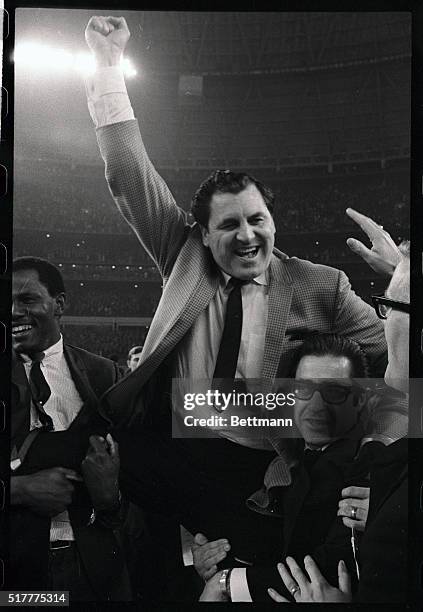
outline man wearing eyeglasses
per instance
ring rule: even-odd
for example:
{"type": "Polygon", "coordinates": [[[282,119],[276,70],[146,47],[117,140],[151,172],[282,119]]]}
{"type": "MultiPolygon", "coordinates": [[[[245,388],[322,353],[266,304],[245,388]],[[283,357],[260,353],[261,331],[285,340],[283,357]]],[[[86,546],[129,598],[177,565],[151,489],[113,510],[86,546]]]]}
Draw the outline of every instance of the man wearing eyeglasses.
{"type": "MultiPolygon", "coordinates": [[[[338,502],[341,491],[350,481],[350,475],[356,485],[365,485],[368,468],[351,468],[365,430],[364,416],[368,397],[364,390],[353,378],[366,378],[368,374],[367,360],[357,343],[333,334],[316,334],[306,339],[296,357],[295,379],[292,388],[295,398],[294,419],[303,440],[297,440],[297,446],[289,458],[284,456],[291,472],[282,485],[264,488],[252,495],[247,502],[249,509],[267,517],[268,524],[256,522],[263,530],[259,537],[263,542],[267,537],[267,548],[262,544],[261,554],[256,550],[254,559],[246,559],[252,567],[241,567],[236,564],[231,569],[218,571],[217,564],[225,559],[229,562],[228,542],[224,540],[194,546],[194,561],[198,573],[208,581],[201,598],[202,601],[270,601],[266,588],[280,584],[278,574],[271,565],[273,557],[283,553],[301,557],[311,550],[330,576],[336,575],[339,554],[343,555],[351,571],[355,571],[355,563],[350,541],[350,533],[337,518],[338,502]],[[268,533],[272,528],[273,532],[273,544],[268,533]],[[224,578],[225,589],[220,588],[224,578]],[[360,480],[356,473],[362,473],[360,480]]],[[[273,461],[268,468],[264,481],[275,483],[279,461],[273,461]]],[[[205,536],[197,533],[196,544],[205,543],[205,536]]],[[[256,534],[251,534],[251,541],[257,540],[256,534]]]]}
{"type": "MultiPolygon", "coordinates": [[[[360,550],[360,578],[358,591],[353,600],[361,603],[405,603],[407,599],[408,570],[407,565],[408,538],[407,534],[408,514],[408,450],[407,439],[403,438],[386,447],[376,463],[371,467],[370,510],[360,550]]],[[[385,332],[388,348],[388,364],[385,375],[386,383],[401,392],[408,394],[409,358],[410,261],[410,246],[408,242],[397,248],[388,234],[372,220],[358,213],[349,214],[364,230],[372,242],[371,250],[358,241],[349,241],[349,246],[360,255],[377,271],[388,275],[394,273],[384,296],[372,296],[374,306],[380,318],[385,319],[385,332]],[[384,265],[397,260],[396,266],[384,265]]],[[[338,581],[329,579],[317,560],[307,555],[304,560],[306,575],[293,558],[286,558],[286,565],[279,563],[278,568],[284,586],[297,603],[313,602],[328,603],[345,603],[353,601],[349,574],[341,555],[338,568],[338,581]]],[[[269,595],[276,601],[285,603],[289,600],[273,589],[269,589],[269,595]]]]}

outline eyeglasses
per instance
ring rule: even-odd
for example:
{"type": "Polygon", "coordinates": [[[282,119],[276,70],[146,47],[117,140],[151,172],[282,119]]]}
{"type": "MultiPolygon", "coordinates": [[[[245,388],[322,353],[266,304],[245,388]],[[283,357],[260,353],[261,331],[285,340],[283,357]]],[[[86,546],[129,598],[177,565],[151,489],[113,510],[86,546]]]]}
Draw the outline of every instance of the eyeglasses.
{"type": "Polygon", "coordinates": [[[313,383],[312,381],[302,380],[295,380],[293,383],[293,392],[298,400],[310,400],[317,390],[325,402],[331,404],[340,404],[344,403],[352,392],[361,394],[364,391],[356,385],[351,385],[347,386],[329,382],[323,383],[313,383]]]}
{"type": "Polygon", "coordinates": [[[377,316],[381,319],[386,319],[391,309],[398,310],[406,313],[410,313],[410,305],[409,303],[393,300],[382,295],[372,295],[371,297],[377,316]]]}

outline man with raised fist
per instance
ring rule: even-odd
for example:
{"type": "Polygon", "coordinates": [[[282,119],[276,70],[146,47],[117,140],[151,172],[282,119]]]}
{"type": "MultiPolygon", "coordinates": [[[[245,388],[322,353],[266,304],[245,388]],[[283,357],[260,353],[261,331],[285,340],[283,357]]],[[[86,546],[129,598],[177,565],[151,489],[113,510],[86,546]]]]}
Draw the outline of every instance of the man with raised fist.
{"type": "MultiPolygon", "coordinates": [[[[272,214],[275,199],[271,190],[249,174],[217,169],[202,183],[193,197],[191,210],[196,223],[189,225],[186,212],[177,205],[169,189],[148,158],[128,96],[120,63],[131,33],[123,17],[95,16],[90,19],[85,32],[86,41],[94,56],[97,68],[86,84],[89,110],[96,128],[100,151],[106,166],[106,178],[117,207],[157,266],[163,278],[163,293],[146,339],[140,366],[103,396],[103,409],[115,426],[121,450],[121,477],[135,501],[146,506],[156,500],[170,514],[176,503],[189,505],[184,493],[187,482],[196,482],[200,474],[218,484],[222,491],[217,499],[234,499],[234,505],[260,486],[265,467],[275,453],[268,440],[240,439],[236,432],[208,440],[170,439],[171,379],[209,380],[211,389],[217,380],[271,379],[288,376],[293,357],[304,336],[311,332],[342,334],[359,343],[368,356],[375,374],[384,372],[386,347],[382,325],[371,308],[353,292],[344,273],[336,269],[289,257],[274,247],[275,227],[272,214]],[[179,492],[178,499],[170,492],[172,488],[179,492]]],[[[210,499],[209,509],[211,523],[218,514],[215,500],[210,499]]],[[[214,407],[210,407],[210,417],[216,414],[214,407]]]]}

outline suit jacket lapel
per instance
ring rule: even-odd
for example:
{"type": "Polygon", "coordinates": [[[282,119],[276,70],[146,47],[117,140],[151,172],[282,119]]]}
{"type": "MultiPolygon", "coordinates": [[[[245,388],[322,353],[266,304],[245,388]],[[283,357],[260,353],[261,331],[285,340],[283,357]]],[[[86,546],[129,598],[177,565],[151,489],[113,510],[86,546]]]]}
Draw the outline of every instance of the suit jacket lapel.
{"type": "Polygon", "coordinates": [[[284,340],[293,292],[293,286],[292,279],[284,262],[272,255],[270,266],[270,280],[269,293],[268,316],[264,355],[262,371],[262,378],[267,379],[273,379],[276,375],[278,370],[278,366],[284,347],[284,340]]]}
{"type": "Polygon", "coordinates": [[[19,443],[20,439],[25,437],[29,431],[30,427],[30,415],[31,397],[29,385],[24,366],[21,361],[16,360],[13,364],[11,373],[12,393],[12,407],[11,430],[11,436],[12,444],[19,443]]]}
{"type": "Polygon", "coordinates": [[[97,406],[97,398],[90,384],[85,364],[78,354],[73,351],[71,347],[64,345],[64,354],[76,388],[83,402],[81,409],[71,425],[72,428],[84,424],[89,420],[97,406]]]}

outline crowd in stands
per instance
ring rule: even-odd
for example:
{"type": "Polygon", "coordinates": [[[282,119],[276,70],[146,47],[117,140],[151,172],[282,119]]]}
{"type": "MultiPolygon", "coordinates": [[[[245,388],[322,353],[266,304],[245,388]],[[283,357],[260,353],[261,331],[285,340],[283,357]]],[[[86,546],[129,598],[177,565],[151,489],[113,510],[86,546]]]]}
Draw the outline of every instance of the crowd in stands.
{"type": "MultiPolygon", "coordinates": [[[[394,232],[408,225],[408,173],[364,176],[297,181],[270,181],[269,185],[275,193],[275,216],[278,232],[308,232],[318,230],[348,228],[352,227],[345,214],[345,210],[348,206],[356,208],[366,214],[372,214],[376,221],[389,219],[389,231],[394,232]]],[[[131,230],[118,212],[107,189],[101,169],[94,166],[91,173],[73,175],[66,166],[62,171],[53,172],[47,182],[34,175],[28,177],[28,171],[23,169],[15,175],[14,216],[15,228],[23,228],[64,231],[74,231],[80,234],[86,233],[109,234],[130,234],[131,230]]],[[[198,185],[194,182],[188,186],[184,183],[170,182],[171,189],[178,203],[188,211],[190,202],[186,194],[193,195],[198,185]]],[[[260,179],[260,170],[253,172],[260,179]]]]}
{"type": "Polygon", "coordinates": [[[68,302],[66,310],[66,315],[81,316],[101,316],[108,317],[112,316],[143,317],[152,317],[159,301],[161,291],[159,286],[148,284],[136,288],[123,283],[110,284],[107,288],[103,285],[95,286],[91,283],[89,287],[68,285],[68,302]]]}
{"type": "Polygon", "coordinates": [[[68,343],[85,349],[96,354],[118,361],[122,365],[126,362],[126,358],[129,348],[135,345],[143,345],[148,329],[147,327],[121,327],[114,329],[112,327],[94,326],[87,326],[65,325],[63,331],[68,343]]]}
{"type": "Polygon", "coordinates": [[[59,265],[65,278],[75,280],[131,280],[135,283],[147,283],[152,282],[161,284],[162,280],[157,268],[151,264],[147,266],[124,266],[112,264],[105,265],[77,264],[65,263],[59,265]]]}

